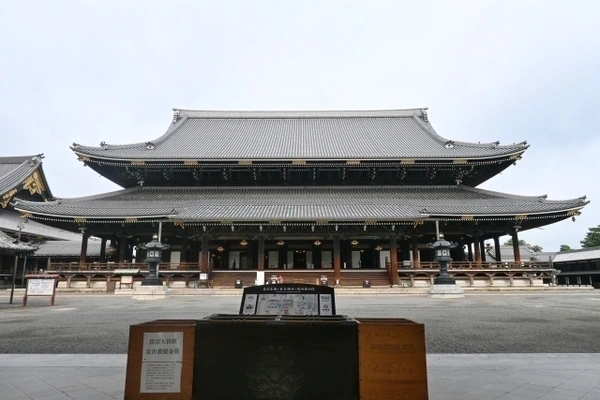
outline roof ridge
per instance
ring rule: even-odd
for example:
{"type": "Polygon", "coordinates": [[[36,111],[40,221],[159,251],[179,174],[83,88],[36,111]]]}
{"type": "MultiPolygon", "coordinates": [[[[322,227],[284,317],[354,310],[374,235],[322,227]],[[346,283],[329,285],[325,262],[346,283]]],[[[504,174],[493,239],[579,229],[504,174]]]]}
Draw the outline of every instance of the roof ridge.
{"type": "Polygon", "coordinates": [[[201,110],[173,108],[175,118],[183,113],[191,118],[276,118],[350,118],[373,117],[411,117],[415,114],[426,115],[427,107],[420,108],[394,109],[365,109],[361,110],[357,109],[329,110],[201,110]]]}

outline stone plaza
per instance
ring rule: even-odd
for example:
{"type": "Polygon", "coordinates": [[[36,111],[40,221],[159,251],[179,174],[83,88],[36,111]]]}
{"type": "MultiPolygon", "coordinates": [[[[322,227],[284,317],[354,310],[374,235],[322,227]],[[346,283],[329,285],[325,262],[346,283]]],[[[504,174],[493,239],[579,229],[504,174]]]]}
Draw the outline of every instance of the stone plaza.
{"type": "MultiPolygon", "coordinates": [[[[597,334],[597,323],[600,319],[600,296],[597,292],[511,293],[468,294],[462,299],[432,299],[422,295],[405,295],[373,294],[366,289],[353,295],[336,295],[337,313],[357,317],[390,317],[411,319],[425,324],[427,341],[430,399],[514,399],[600,399],[600,338],[597,334]]],[[[26,308],[7,305],[5,300],[0,308],[0,361],[0,398],[8,400],[29,399],[119,399],[123,397],[128,333],[130,325],[157,319],[172,319],[199,318],[218,313],[236,314],[239,310],[240,295],[218,295],[219,291],[206,289],[195,296],[173,296],[165,300],[145,302],[135,301],[126,296],[104,295],[58,295],[55,307],[50,307],[45,298],[34,298],[26,308]]],[[[3,292],[0,300],[7,299],[3,292]]]]}

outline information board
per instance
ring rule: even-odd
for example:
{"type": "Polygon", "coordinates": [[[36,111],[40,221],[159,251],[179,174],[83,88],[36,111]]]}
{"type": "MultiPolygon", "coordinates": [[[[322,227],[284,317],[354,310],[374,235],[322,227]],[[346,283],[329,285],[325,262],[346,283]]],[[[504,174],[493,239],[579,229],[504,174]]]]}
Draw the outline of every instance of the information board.
{"type": "Polygon", "coordinates": [[[334,289],[330,287],[317,285],[295,284],[272,284],[245,288],[239,314],[245,315],[313,315],[318,316],[335,315],[335,308],[334,289]]]}
{"type": "Polygon", "coordinates": [[[27,300],[29,296],[50,296],[50,306],[54,305],[55,299],[56,289],[59,279],[58,275],[45,274],[41,275],[25,275],[27,282],[25,293],[23,300],[23,306],[27,306],[27,300]]]}
{"type": "Polygon", "coordinates": [[[51,296],[54,294],[55,284],[55,279],[45,279],[43,278],[39,279],[36,278],[32,279],[27,279],[27,296],[51,296]]]}

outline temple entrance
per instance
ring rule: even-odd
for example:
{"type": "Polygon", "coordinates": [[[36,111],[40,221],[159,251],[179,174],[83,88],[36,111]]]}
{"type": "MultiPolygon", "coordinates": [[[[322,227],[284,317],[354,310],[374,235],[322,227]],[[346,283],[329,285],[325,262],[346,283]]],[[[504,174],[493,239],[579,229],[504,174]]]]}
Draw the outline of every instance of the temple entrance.
{"type": "Polygon", "coordinates": [[[304,250],[297,250],[294,252],[293,261],[293,268],[296,269],[306,269],[307,267],[306,251],[304,250]]]}

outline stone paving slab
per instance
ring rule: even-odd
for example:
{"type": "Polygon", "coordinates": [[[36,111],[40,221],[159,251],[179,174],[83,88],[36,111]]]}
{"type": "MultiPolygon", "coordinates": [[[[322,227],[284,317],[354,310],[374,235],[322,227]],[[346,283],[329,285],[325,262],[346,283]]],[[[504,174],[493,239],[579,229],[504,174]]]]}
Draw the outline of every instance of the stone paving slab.
{"type": "MultiPolygon", "coordinates": [[[[430,400],[600,400],[600,354],[590,353],[575,354],[431,354],[427,355],[430,400]]],[[[1,354],[0,359],[0,399],[5,400],[70,400],[74,399],[97,400],[123,399],[126,359],[125,354],[1,354]]]]}

